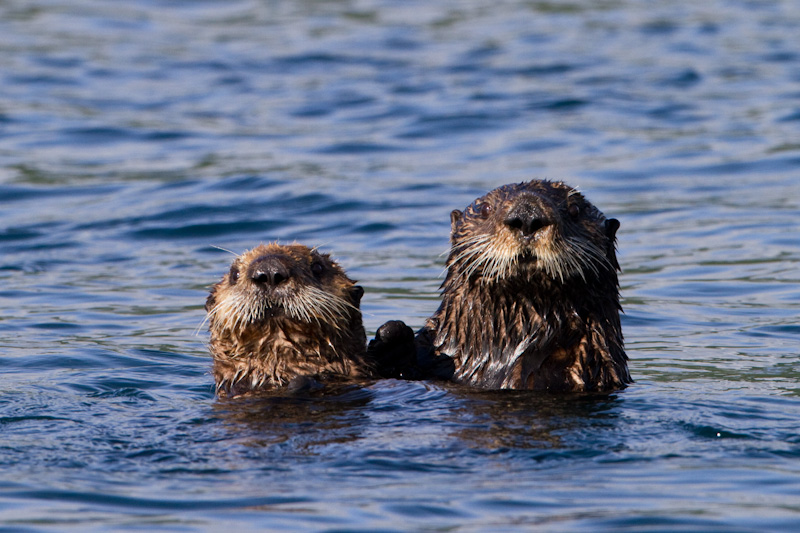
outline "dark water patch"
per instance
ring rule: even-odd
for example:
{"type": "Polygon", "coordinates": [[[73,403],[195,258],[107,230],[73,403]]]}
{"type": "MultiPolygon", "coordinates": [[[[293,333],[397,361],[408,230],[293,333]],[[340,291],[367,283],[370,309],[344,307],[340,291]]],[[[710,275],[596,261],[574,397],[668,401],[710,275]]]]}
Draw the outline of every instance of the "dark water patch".
{"type": "MultiPolygon", "coordinates": [[[[659,184],[659,180],[669,177],[704,176],[722,176],[741,175],[766,176],[791,172],[800,162],[800,158],[789,156],[777,156],[763,157],[759,156],[745,161],[740,160],[724,162],[686,166],[674,165],[663,165],[653,166],[644,171],[637,171],[619,170],[606,173],[592,171],[592,175],[606,178],[610,183],[610,187],[614,187],[614,183],[621,180],[627,180],[649,183],[653,188],[665,187],[659,184]]],[[[736,200],[740,198],[729,185],[723,187],[719,185],[714,186],[709,183],[696,184],[695,187],[712,187],[720,193],[718,200],[736,200]]],[[[696,201],[686,199],[678,205],[696,205],[696,201]]],[[[709,199],[702,196],[704,202],[709,199]]],[[[753,196],[750,201],[760,196],[753,196]]]]}
{"type": "Polygon", "coordinates": [[[332,112],[343,110],[350,108],[356,108],[375,103],[375,98],[371,96],[351,91],[339,91],[332,94],[323,93],[318,95],[310,95],[310,99],[314,101],[312,109],[326,108],[332,112]]]}
{"type": "Polygon", "coordinates": [[[77,421],[68,418],[64,418],[45,415],[32,415],[28,416],[6,417],[0,417],[0,425],[8,425],[18,423],[26,422],[49,421],[65,421],[78,423],[77,421]]]}
{"type": "Polygon", "coordinates": [[[27,326],[34,329],[55,330],[77,330],[82,329],[81,325],[75,323],[63,322],[58,322],[52,321],[54,322],[32,323],[27,326]]]}
{"type": "Polygon", "coordinates": [[[364,224],[356,227],[352,230],[358,233],[373,234],[383,234],[396,228],[395,224],[381,223],[370,223],[368,224],[364,224]]]}
{"type": "Polygon", "coordinates": [[[729,163],[723,163],[698,167],[697,172],[705,174],[718,174],[720,175],[742,173],[761,173],[784,172],[796,167],[800,162],[800,157],[774,157],[770,158],[760,158],[753,161],[729,163]]]}
{"type": "Polygon", "coordinates": [[[143,229],[128,232],[127,236],[132,239],[141,240],[160,240],[167,241],[175,239],[190,239],[195,240],[199,238],[216,238],[231,235],[239,235],[243,233],[262,233],[282,227],[285,223],[281,221],[269,220],[262,220],[258,221],[222,223],[192,224],[177,227],[173,225],[143,229]]]}
{"type": "Polygon", "coordinates": [[[318,51],[278,57],[272,61],[272,66],[280,72],[292,73],[309,70],[316,70],[349,66],[364,67],[381,70],[400,69],[408,65],[405,61],[397,59],[390,59],[385,57],[357,54],[339,54],[318,51]]]}
{"type": "Polygon", "coordinates": [[[657,19],[646,22],[641,27],[642,32],[649,35],[667,35],[676,32],[681,26],[675,21],[671,19],[667,19],[657,19]]]}
{"type": "Polygon", "coordinates": [[[236,71],[236,66],[229,62],[217,59],[210,60],[206,59],[204,60],[180,61],[171,61],[165,66],[170,70],[185,70],[195,72],[199,70],[205,70],[226,73],[236,71]]]}
{"type": "Polygon", "coordinates": [[[415,139],[438,138],[443,136],[468,134],[501,127],[505,122],[517,118],[503,113],[461,113],[452,115],[443,114],[439,115],[434,114],[426,115],[416,120],[411,126],[404,128],[404,131],[395,136],[399,139],[415,139]]]}
{"type": "Polygon", "coordinates": [[[204,189],[209,192],[218,191],[224,192],[241,191],[262,191],[276,187],[281,185],[285,185],[285,181],[275,178],[258,175],[246,175],[242,176],[236,176],[230,177],[220,180],[214,180],[205,184],[204,189]]]}
{"type": "Polygon", "coordinates": [[[687,425],[686,429],[698,437],[709,439],[753,439],[754,437],[750,435],[742,433],[738,433],[721,429],[717,427],[709,426],[687,425]]]}
{"type": "Polygon", "coordinates": [[[558,141],[550,140],[535,140],[533,141],[523,142],[515,145],[510,149],[514,151],[529,152],[547,151],[564,147],[566,144],[558,141]]]}
{"type": "Polygon", "coordinates": [[[587,100],[578,98],[558,98],[554,99],[549,99],[541,100],[528,104],[527,109],[540,109],[552,111],[571,111],[590,104],[591,102],[587,100]]]}
{"type": "MultiPolygon", "coordinates": [[[[10,357],[6,359],[8,363],[8,369],[26,370],[30,371],[67,369],[72,370],[90,370],[97,371],[105,369],[110,370],[124,368],[145,374],[154,371],[160,372],[158,367],[147,361],[128,354],[114,352],[99,348],[88,346],[84,342],[79,354],[52,353],[52,348],[48,353],[32,354],[25,357],[10,357]]],[[[167,371],[172,365],[169,360],[164,360],[162,370],[167,371]]],[[[105,379],[101,374],[98,378],[105,379]]],[[[168,376],[169,372],[162,375],[168,376]]]]}
{"type": "Polygon", "coordinates": [[[526,499],[521,499],[510,496],[505,497],[498,497],[487,499],[477,499],[470,503],[493,512],[502,512],[506,511],[513,512],[521,510],[534,509],[543,510],[557,508],[560,506],[567,507],[567,504],[561,504],[554,498],[544,498],[540,500],[526,499]]]}
{"type": "Polygon", "coordinates": [[[334,110],[331,106],[320,104],[318,105],[314,105],[304,106],[291,112],[291,116],[299,118],[312,118],[323,117],[332,113],[334,110]]]}
{"type": "Polygon", "coordinates": [[[798,62],[800,58],[796,52],[792,51],[785,51],[777,51],[763,55],[761,60],[769,62],[785,63],[798,62]]]}
{"type": "Polygon", "coordinates": [[[758,335],[775,336],[783,338],[796,340],[796,339],[800,338],[800,325],[794,324],[787,324],[779,325],[766,326],[760,326],[746,332],[744,334],[753,335],[758,335]]]}
{"type": "Polygon", "coordinates": [[[426,505],[418,504],[393,504],[385,506],[385,510],[415,520],[423,520],[427,518],[446,517],[464,519],[468,520],[474,516],[473,514],[459,509],[453,509],[449,503],[444,505],[439,506],[431,504],[426,505]]]}
{"type": "MultiPolygon", "coordinates": [[[[356,123],[373,123],[384,122],[393,123],[396,119],[405,118],[412,118],[421,113],[420,109],[414,106],[408,105],[392,105],[388,106],[384,106],[376,110],[372,108],[361,113],[354,113],[341,119],[345,122],[356,123]]],[[[408,150],[409,146],[388,144],[394,150],[408,150]]]]}
{"type": "Polygon", "coordinates": [[[341,155],[366,154],[385,152],[392,152],[405,149],[400,146],[394,146],[387,144],[364,142],[352,142],[348,143],[340,143],[336,144],[316,150],[320,154],[341,155]]]}
{"type": "Polygon", "coordinates": [[[33,231],[29,228],[8,228],[0,232],[0,241],[6,242],[21,241],[26,242],[39,237],[45,234],[41,231],[33,231]]]}
{"type": "Polygon", "coordinates": [[[147,509],[174,510],[216,510],[239,509],[268,506],[277,506],[304,503],[310,501],[306,498],[273,496],[269,497],[231,499],[223,500],[218,499],[208,500],[195,499],[173,500],[160,500],[145,498],[138,498],[109,494],[102,494],[60,490],[19,490],[17,491],[4,491],[2,496],[19,500],[39,500],[82,503],[122,509],[140,510],[147,509]]]}
{"type": "MultiPolygon", "coordinates": [[[[268,202],[261,200],[252,200],[244,204],[221,205],[210,203],[205,204],[185,205],[175,209],[171,208],[151,214],[128,216],[116,220],[104,221],[112,226],[133,226],[146,225],[150,223],[160,223],[177,225],[182,222],[198,219],[212,219],[225,217],[232,218],[243,210],[250,212],[256,212],[268,202]]],[[[84,225],[80,225],[75,228],[79,230],[97,229],[103,226],[103,220],[84,225]]]]}
{"type": "Polygon", "coordinates": [[[648,111],[648,115],[654,118],[664,120],[668,120],[672,122],[679,121],[684,122],[698,120],[702,120],[703,116],[699,113],[696,106],[688,103],[672,103],[655,108],[648,111]]]}
{"type": "Polygon", "coordinates": [[[720,519],[699,517],[695,518],[673,518],[648,516],[642,513],[634,513],[635,516],[624,519],[604,519],[587,521],[588,523],[597,524],[592,527],[598,527],[600,531],[622,531],[626,530],[656,532],[674,532],[713,531],[737,533],[753,532],[754,530],[746,526],[732,526],[729,522],[720,519]]]}
{"type": "Polygon", "coordinates": [[[562,75],[580,68],[579,66],[569,63],[549,63],[551,64],[533,65],[510,71],[506,74],[511,74],[526,77],[537,77],[553,75],[562,75]]]}
{"type": "Polygon", "coordinates": [[[52,74],[43,74],[24,74],[6,77],[7,81],[15,85],[54,86],[76,86],[80,85],[80,81],[73,77],[63,76],[52,74]]]}
{"type": "MultiPolygon", "coordinates": [[[[0,184],[0,198],[3,202],[32,201],[48,200],[55,198],[85,197],[89,198],[105,194],[109,194],[120,191],[124,188],[118,184],[97,186],[75,186],[61,187],[43,186],[33,187],[20,185],[0,184]]],[[[37,172],[30,167],[21,167],[17,169],[24,175],[36,181],[37,172]]]]}
{"type": "Polygon", "coordinates": [[[370,205],[367,200],[351,199],[326,198],[324,201],[313,202],[301,202],[304,204],[303,215],[321,215],[334,216],[346,213],[360,212],[370,205]]]}
{"type": "Polygon", "coordinates": [[[800,110],[799,110],[792,112],[778,119],[780,123],[781,122],[787,122],[800,121],[800,110]]]}
{"type": "Polygon", "coordinates": [[[92,127],[71,127],[60,131],[48,141],[34,143],[38,146],[43,146],[48,144],[59,145],[70,144],[87,146],[102,145],[133,141],[156,142],[185,139],[192,136],[186,132],[165,130],[159,131],[144,131],[128,128],[119,128],[99,126],[92,127]]]}
{"type": "MultiPolygon", "coordinates": [[[[402,96],[407,96],[422,95],[436,93],[442,90],[442,88],[440,84],[434,81],[412,83],[407,80],[393,80],[393,84],[390,90],[390,94],[402,96]]],[[[403,117],[406,113],[399,112],[396,110],[389,112],[403,117]]],[[[400,107],[401,111],[406,108],[400,107]]]]}
{"type": "Polygon", "coordinates": [[[362,474],[368,472],[372,475],[386,474],[396,473],[401,475],[405,472],[414,472],[418,474],[425,473],[459,473],[468,472],[469,469],[456,465],[444,463],[432,462],[416,461],[411,458],[401,457],[391,457],[392,453],[380,452],[378,457],[371,457],[367,455],[363,463],[359,465],[346,464],[339,464],[338,467],[343,471],[351,471],[362,474]]]}

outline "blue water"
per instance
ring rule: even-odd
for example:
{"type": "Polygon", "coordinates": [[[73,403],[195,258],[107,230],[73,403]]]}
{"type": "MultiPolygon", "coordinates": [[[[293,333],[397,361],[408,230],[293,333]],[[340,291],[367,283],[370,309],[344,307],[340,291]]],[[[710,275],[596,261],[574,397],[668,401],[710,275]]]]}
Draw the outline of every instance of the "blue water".
{"type": "Polygon", "coordinates": [[[797,531],[800,521],[800,5],[790,0],[494,2],[204,0],[195,2],[12,0],[0,3],[0,531],[400,531],[797,531]],[[311,396],[219,401],[214,398],[203,320],[206,290],[227,270],[231,255],[263,241],[299,241],[331,252],[367,290],[362,304],[369,334],[387,319],[402,319],[417,328],[436,309],[451,212],[497,185],[534,177],[563,178],[621,224],[619,240],[625,332],[634,386],[607,396],[558,396],[513,392],[480,392],[442,384],[388,380],[311,396]]]}

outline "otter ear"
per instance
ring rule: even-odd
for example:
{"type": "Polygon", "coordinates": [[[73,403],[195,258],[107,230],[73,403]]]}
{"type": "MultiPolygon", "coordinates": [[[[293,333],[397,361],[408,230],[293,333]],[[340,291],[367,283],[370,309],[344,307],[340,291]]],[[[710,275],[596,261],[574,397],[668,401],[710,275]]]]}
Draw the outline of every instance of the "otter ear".
{"type": "Polygon", "coordinates": [[[451,231],[455,231],[458,224],[461,220],[463,216],[463,212],[459,210],[453,210],[450,215],[451,223],[451,231]]]}
{"type": "Polygon", "coordinates": [[[350,294],[353,306],[359,307],[361,299],[363,297],[364,291],[363,286],[355,285],[350,288],[350,294]]]}
{"type": "Polygon", "coordinates": [[[609,239],[613,241],[616,237],[616,233],[620,226],[620,222],[616,219],[613,218],[605,220],[605,224],[606,234],[609,239]]]}
{"type": "Polygon", "coordinates": [[[207,298],[205,305],[205,309],[207,312],[212,310],[216,304],[216,299],[215,295],[216,291],[216,285],[212,287],[212,288],[207,298]]]}
{"type": "Polygon", "coordinates": [[[616,256],[615,246],[616,238],[616,233],[620,226],[620,222],[616,219],[611,218],[605,221],[605,230],[609,240],[607,254],[612,266],[617,270],[621,270],[616,256]]]}

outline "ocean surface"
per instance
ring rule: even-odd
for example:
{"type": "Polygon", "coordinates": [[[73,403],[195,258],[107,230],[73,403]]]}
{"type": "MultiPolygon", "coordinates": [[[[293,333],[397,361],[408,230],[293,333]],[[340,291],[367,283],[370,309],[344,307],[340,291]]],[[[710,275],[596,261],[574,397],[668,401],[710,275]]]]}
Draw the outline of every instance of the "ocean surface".
{"type": "Polygon", "coordinates": [[[789,0],[563,0],[544,1],[240,0],[165,1],[11,0],[0,3],[0,531],[10,531],[586,531],[799,531],[800,513],[800,3],[789,0]],[[301,242],[331,253],[367,290],[361,305],[368,334],[388,319],[401,319],[417,329],[437,307],[451,212],[498,185],[537,177],[566,180],[622,225],[618,235],[626,343],[634,385],[609,395],[552,395],[524,392],[484,392],[438,383],[385,380],[315,394],[221,401],[214,398],[203,306],[209,287],[227,271],[232,256],[265,241],[301,242]]]}

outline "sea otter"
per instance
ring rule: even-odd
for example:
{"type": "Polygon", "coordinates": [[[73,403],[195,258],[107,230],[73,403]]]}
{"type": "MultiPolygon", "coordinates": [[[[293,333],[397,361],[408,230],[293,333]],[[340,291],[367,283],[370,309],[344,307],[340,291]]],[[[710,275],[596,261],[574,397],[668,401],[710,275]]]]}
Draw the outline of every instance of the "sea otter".
{"type": "MultiPolygon", "coordinates": [[[[630,381],[619,316],[618,264],[615,249],[618,220],[606,217],[578,191],[562,182],[536,180],[517,184],[504,185],[475,200],[464,211],[454,210],[451,214],[451,245],[440,307],[415,337],[418,362],[400,372],[410,376],[445,377],[463,383],[489,389],[530,389],[556,391],[604,391],[622,388],[630,381]],[[446,359],[451,362],[451,375],[442,372],[446,359]]],[[[392,321],[379,328],[375,342],[394,347],[409,346],[404,324],[392,321]]]]}
{"type": "Polygon", "coordinates": [[[366,358],[366,336],[359,307],[363,291],[329,255],[302,245],[263,244],[238,256],[220,282],[213,286],[206,302],[210,334],[210,347],[214,360],[213,370],[218,394],[222,397],[240,395],[253,390],[308,384],[311,379],[355,379],[374,376],[375,368],[366,358]]]}

